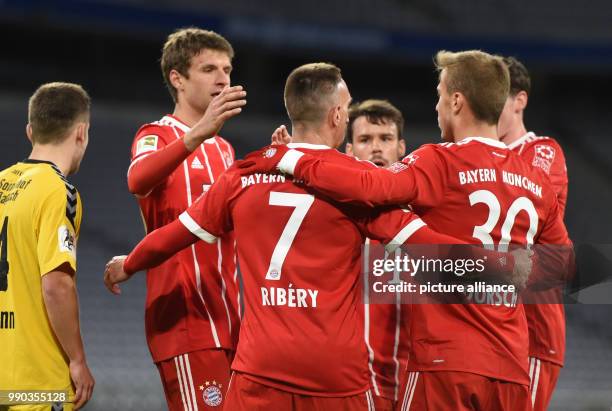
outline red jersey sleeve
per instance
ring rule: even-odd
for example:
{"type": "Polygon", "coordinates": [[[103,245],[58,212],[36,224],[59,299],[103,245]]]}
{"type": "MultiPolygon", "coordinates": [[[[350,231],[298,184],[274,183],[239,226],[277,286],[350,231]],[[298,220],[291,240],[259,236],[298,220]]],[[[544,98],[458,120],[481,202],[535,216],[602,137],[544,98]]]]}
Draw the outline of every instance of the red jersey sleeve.
{"type": "Polygon", "coordinates": [[[233,194],[236,181],[232,178],[233,174],[225,172],[219,178],[210,188],[208,191],[203,194],[184,212],[178,217],[183,224],[190,232],[206,242],[211,243],[216,242],[217,238],[233,229],[233,225],[231,217],[230,204],[233,199],[233,194]]]}
{"type": "Polygon", "coordinates": [[[132,147],[132,161],[128,171],[128,185],[129,191],[140,196],[146,196],[157,186],[168,178],[168,177],[190,153],[187,149],[182,139],[172,139],[166,135],[166,130],[162,127],[154,125],[148,125],[141,128],[138,132],[134,140],[132,147]]]}
{"type": "Polygon", "coordinates": [[[568,179],[566,161],[563,151],[559,144],[554,139],[548,138],[543,138],[530,143],[521,154],[528,163],[543,170],[548,176],[556,194],[559,202],[561,215],[563,217],[567,200],[568,186],[568,179]]]}
{"type": "Polygon", "coordinates": [[[132,274],[139,271],[157,266],[184,248],[196,242],[199,239],[193,235],[177,220],[149,233],[134,249],[128,256],[124,264],[124,271],[128,274],[132,274]]]}
{"type": "Polygon", "coordinates": [[[370,206],[416,203],[425,207],[435,206],[443,199],[448,174],[445,162],[440,151],[436,145],[429,144],[424,146],[407,156],[400,162],[393,164],[387,169],[374,168],[366,170],[325,161],[317,157],[305,155],[300,158],[294,170],[295,177],[325,195],[339,202],[353,202],[370,206]]]}

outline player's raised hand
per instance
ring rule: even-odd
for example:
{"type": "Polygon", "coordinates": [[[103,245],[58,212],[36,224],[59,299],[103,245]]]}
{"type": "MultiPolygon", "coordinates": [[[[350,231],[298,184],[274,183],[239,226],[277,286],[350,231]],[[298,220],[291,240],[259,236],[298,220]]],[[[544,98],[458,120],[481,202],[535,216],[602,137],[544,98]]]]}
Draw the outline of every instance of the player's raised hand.
{"type": "Polygon", "coordinates": [[[75,411],[83,407],[92,397],[95,381],[89,369],[85,360],[78,360],[76,361],[70,361],[69,370],[71,378],[75,391],[75,396],[73,402],[75,411]]]}
{"type": "Polygon", "coordinates": [[[131,277],[124,272],[124,263],[127,256],[123,255],[124,256],[116,256],[111,259],[106,265],[104,276],[104,283],[107,289],[112,293],[118,295],[122,293],[118,285],[118,283],[126,281],[131,277]]]}
{"type": "Polygon", "coordinates": [[[195,150],[203,141],[216,135],[227,120],[239,114],[246,103],[246,92],[242,86],[231,86],[222,90],[220,94],[214,97],[211,101],[207,109],[202,117],[183,138],[186,146],[189,151],[195,150]]]}
{"type": "Polygon", "coordinates": [[[292,139],[291,135],[289,134],[285,125],[280,125],[273,133],[271,139],[271,145],[278,145],[287,144],[291,143],[292,139]]]}
{"type": "Polygon", "coordinates": [[[278,173],[277,167],[278,163],[289,150],[289,148],[285,145],[271,145],[250,153],[242,160],[236,161],[235,165],[240,171],[240,175],[247,175],[255,173],[278,173]]]}
{"type": "Polygon", "coordinates": [[[512,251],[511,252],[514,258],[514,267],[511,280],[512,284],[516,287],[517,290],[521,290],[525,288],[533,267],[533,257],[534,253],[531,249],[523,248],[519,248],[512,251]]]}

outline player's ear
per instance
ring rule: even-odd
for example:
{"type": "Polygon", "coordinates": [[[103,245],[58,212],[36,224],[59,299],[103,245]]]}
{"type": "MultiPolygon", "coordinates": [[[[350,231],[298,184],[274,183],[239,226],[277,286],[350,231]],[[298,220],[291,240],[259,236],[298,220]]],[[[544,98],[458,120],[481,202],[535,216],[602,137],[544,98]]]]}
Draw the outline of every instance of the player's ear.
{"type": "Polygon", "coordinates": [[[528,103],[528,94],[524,91],[519,91],[514,99],[515,101],[515,109],[520,111],[525,110],[526,107],[528,103]]]}
{"type": "Polygon", "coordinates": [[[347,155],[354,156],[353,151],[353,147],[352,143],[348,142],[347,141],[345,148],[345,152],[347,155]]]}
{"type": "Polygon", "coordinates": [[[402,158],[405,154],[406,150],[406,146],[405,141],[403,138],[399,138],[398,147],[398,154],[399,158],[402,158]]]}
{"type": "Polygon", "coordinates": [[[86,144],[88,135],[87,136],[88,131],[89,123],[85,122],[78,122],[75,128],[75,137],[77,142],[81,145],[86,144]]]}
{"type": "Polygon", "coordinates": [[[183,77],[177,70],[173,69],[169,72],[169,78],[170,82],[174,88],[178,91],[183,89],[183,77]]]}
{"type": "Polygon", "coordinates": [[[456,92],[452,94],[451,101],[451,107],[452,113],[456,115],[460,112],[463,107],[465,103],[465,98],[462,93],[456,92]]]}
{"type": "Polygon", "coordinates": [[[29,122],[26,126],[26,134],[28,139],[33,145],[34,141],[33,143],[32,131],[32,128],[30,123],[29,122]]]}

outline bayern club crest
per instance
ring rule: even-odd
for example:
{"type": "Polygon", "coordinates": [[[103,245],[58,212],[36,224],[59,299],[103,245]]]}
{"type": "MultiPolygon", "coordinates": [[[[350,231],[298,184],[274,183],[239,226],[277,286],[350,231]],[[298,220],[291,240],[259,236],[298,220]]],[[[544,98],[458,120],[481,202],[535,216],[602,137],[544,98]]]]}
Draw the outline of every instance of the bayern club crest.
{"type": "Polygon", "coordinates": [[[202,390],[202,396],[204,403],[208,406],[213,407],[220,406],[223,400],[223,396],[221,390],[220,391],[221,384],[217,385],[215,381],[210,382],[206,380],[206,387],[200,385],[200,390],[202,390]]]}
{"type": "Polygon", "coordinates": [[[264,158],[271,158],[276,154],[277,150],[276,148],[268,148],[263,154],[264,158]]]}

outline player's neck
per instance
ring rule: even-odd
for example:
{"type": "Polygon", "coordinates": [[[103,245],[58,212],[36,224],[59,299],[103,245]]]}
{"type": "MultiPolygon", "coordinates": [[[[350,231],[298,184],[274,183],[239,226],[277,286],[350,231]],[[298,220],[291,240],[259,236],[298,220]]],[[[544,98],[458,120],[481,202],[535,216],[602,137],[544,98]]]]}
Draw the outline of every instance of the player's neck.
{"type": "Polygon", "coordinates": [[[520,122],[520,125],[512,128],[509,132],[502,136],[500,136],[500,140],[507,145],[511,144],[518,140],[526,134],[528,133],[523,122],[520,122]]]}
{"type": "Polygon", "coordinates": [[[463,126],[456,129],[454,135],[454,141],[457,142],[469,137],[480,137],[489,138],[495,140],[499,140],[497,132],[497,125],[491,125],[481,122],[474,122],[476,123],[467,124],[463,126]]]}
{"type": "Polygon", "coordinates": [[[327,135],[319,131],[306,128],[301,126],[293,125],[292,130],[292,143],[303,143],[320,145],[324,145],[329,147],[333,147],[333,137],[327,135]]]}
{"type": "Polygon", "coordinates": [[[58,145],[47,144],[43,145],[35,144],[33,147],[28,159],[47,161],[54,163],[66,177],[71,171],[71,156],[67,155],[67,153],[71,153],[70,148],[62,144],[58,145]]]}
{"type": "Polygon", "coordinates": [[[186,125],[191,128],[200,120],[204,113],[197,110],[193,108],[186,104],[177,103],[173,112],[173,116],[177,118],[186,125]]]}

